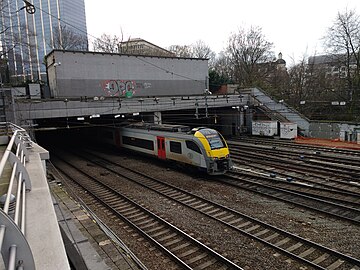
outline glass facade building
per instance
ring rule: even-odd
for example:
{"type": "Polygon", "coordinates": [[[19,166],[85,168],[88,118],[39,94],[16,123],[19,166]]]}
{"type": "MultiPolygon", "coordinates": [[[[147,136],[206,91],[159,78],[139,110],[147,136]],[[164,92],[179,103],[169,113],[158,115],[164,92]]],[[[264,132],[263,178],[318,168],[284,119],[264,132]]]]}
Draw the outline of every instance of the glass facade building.
{"type": "Polygon", "coordinates": [[[35,9],[35,13],[31,14],[27,12],[26,3],[22,0],[3,0],[0,5],[1,17],[0,23],[1,54],[2,58],[7,60],[8,64],[8,72],[10,79],[20,81],[29,80],[33,81],[46,80],[46,67],[44,63],[44,56],[50,52],[53,48],[59,48],[58,44],[62,37],[64,28],[82,37],[87,49],[87,32],[84,0],[28,0],[35,9]]]}

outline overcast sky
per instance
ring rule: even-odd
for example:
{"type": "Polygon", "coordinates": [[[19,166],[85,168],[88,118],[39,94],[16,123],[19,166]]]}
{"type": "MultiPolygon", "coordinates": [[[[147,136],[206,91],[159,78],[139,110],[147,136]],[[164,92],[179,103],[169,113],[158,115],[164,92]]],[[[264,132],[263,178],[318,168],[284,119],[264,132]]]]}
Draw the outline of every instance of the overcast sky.
{"type": "Polygon", "coordinates": [[[289,63],[300,60],[305,53],[308,55],[319,54],[323,51],[321,38],[326,34],[326,29],[332,25],[339,11],[354,10],[360,16],[360,0],[252,0],[248,1],[240,0],[224,0],[220,1],[198,0],[183,0],[179,1],[163,0],[140,0],[134,1],[104,0],[100,1],[92,0],[85,0],[88,33],[92,36],[99,37],[104,33],[121,36],[121,28],[125,38],[142,38],[159,46],[166,48],[172,45],[189,45],[201,39],[217,53],[225,49],[229,36],[241,27],[260,26],[266,39],[274,44],[274,51],[276,55],[281,51],[285,60],[289,63]]]}

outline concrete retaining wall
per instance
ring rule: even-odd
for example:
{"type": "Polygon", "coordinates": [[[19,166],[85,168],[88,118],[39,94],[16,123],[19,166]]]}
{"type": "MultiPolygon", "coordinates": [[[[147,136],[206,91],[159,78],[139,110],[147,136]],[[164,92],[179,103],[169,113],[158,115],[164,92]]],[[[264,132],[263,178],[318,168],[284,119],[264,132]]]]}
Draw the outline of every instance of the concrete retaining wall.
{"type": "Polygon", "coordinates": [[[329,122],[311,122],[309,128],[309,135],[310,137],[330,139],[339,139],[342,141],[349,141],[356,142],[360,143],[360,124],[356,123],[351,123],[329,122]]]}

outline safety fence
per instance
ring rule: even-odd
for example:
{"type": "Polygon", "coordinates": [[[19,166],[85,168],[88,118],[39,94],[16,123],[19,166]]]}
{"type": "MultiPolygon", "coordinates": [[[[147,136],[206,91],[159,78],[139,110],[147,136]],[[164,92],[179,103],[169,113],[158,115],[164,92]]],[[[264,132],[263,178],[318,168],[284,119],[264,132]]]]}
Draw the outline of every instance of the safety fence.
{"type": "Polygon", "coordinates": [[[1,195],[0,202],[2,206],[0,210],[0,245],[3,262],[4,267],[9,270],[20,270],[24,269],[29,270],[35,269],[35,264],[31,250],[25,236],[26,214],[26,193],[31,190],[31,184],[28,172],[25,167],[26,162],[29,161],[28,149],[32,147],[32,142],[26,131],[20,127],[8,122],[0,122],[0,135],[4,142],[4,138],[8,138],[8,143],[0,162],[0,184],[9,186],[6,193],[1,195]],[[7,168],[9,168],[10,174],[6,174],[7,168]]]}

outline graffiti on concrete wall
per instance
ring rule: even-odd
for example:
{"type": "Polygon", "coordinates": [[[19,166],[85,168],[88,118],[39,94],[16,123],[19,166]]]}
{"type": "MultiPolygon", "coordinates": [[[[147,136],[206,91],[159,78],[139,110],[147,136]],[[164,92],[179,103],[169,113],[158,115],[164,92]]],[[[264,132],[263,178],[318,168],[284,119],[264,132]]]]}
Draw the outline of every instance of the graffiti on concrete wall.
{"type": "Polygon", "coordinates": [[[257,122],[253,121],[252,124],[252,133],[253,135],[270,136],[276,135],[277,131],[277,123],[275,122],[257,122]]]}
{"type": "Polygon", "coordinates": [[[128,80],[105,80],[101,82],[101,85],[102,89],[105,93],[105,95],[110,96],[122,96],[130,98],[131,97],[136,93],[136,90],[143,89],[151,88],[151,83],[147,82],[143,83],[137,83],[136,81],[128,80]]]}

